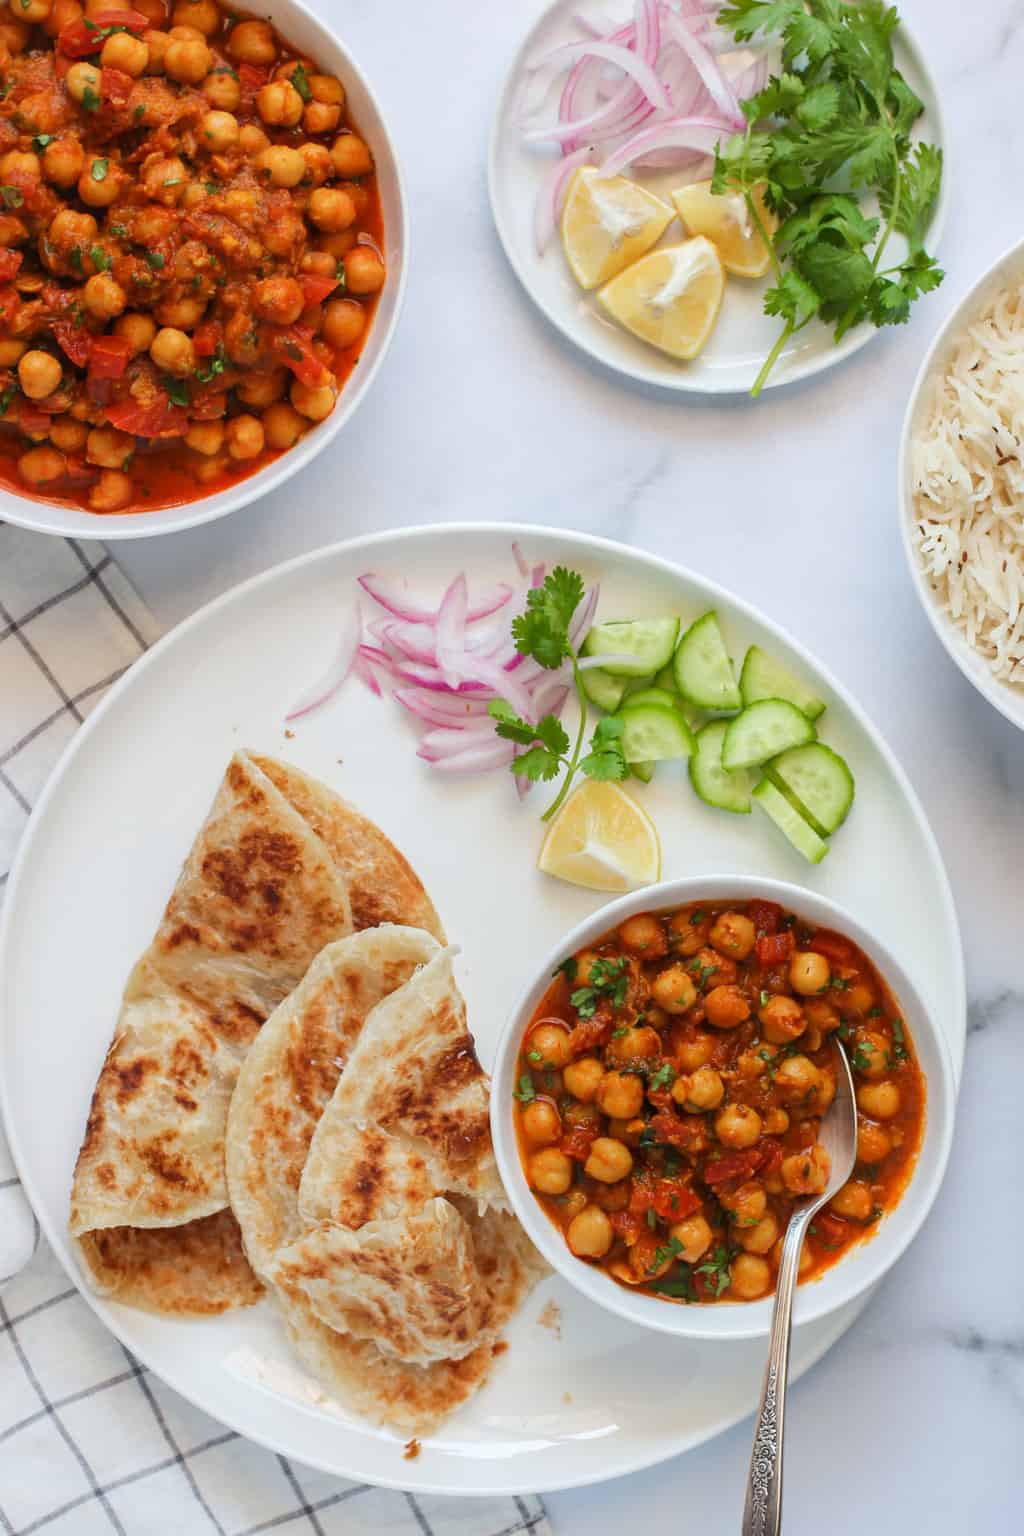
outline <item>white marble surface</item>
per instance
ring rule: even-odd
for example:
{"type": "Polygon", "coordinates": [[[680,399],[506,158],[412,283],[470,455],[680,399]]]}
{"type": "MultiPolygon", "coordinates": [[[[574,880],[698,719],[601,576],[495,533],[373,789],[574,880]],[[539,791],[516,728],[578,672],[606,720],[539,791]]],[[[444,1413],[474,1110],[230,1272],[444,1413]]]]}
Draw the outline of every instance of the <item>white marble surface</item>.
{"type": "MultiPolygon", "coordinates": [[[[240,579],[292,555],[364,531],[452,518],[522,519],[598,532],[677,559],[728,585],[789,627],[852,687],[899,755],[932,818],[956,892],[967,954],[972,1017],[957,1139],[947,1184],[925,1232],[844,1341],[791,1393],[786,1531],[845,1533],[923,1526],[934,1536],[1019,1527],[1017,1479],[1024,1442],[1024,1337],[1019,1160],[1011,1148],[1023,1061],[1024,739],[975,694],[942,652],[915,602],[897,537],[894,484],[898,428],[917,361],[938,322],[981,269],[1024,232],[1019,192],[1024,13],[1020,0],[901,0],[944,91],[955,193],[942,249],[947,284],[920,305],[909,327],[886,335],[832,374],[761,400],[705,403],[647,395],[597,371],[560,342],[531,308],[507,266],[489,221],[484,164],[492,108],[505,67],[540,0],[477,7],[466,0],[324,0],[379,93],[409,179],[413,231],[408,302],[395,344],[370,397],[328,455],[273,497],[203,531],[122,545],[118,553],[162,622],[170,624],[240,579]]],[[[645,1475],[550,1499],[560,1536],[619,1536],[624,1526],[726,1535],[737,1530],[751,1426],[745,1424],[706,1447],[645,1475]]],[[[882,869],[879,880],[902,880],[900,869],[882,869]]]]}

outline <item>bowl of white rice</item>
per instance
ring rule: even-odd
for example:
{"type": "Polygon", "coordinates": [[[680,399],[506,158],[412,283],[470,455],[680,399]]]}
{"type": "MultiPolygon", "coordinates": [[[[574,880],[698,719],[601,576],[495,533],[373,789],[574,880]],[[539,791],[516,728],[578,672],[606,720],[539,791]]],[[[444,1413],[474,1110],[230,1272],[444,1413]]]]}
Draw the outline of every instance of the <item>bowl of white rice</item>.
{"type": "Polygon", "coordinates": [[[956,306],[937,336],[916,378],[905,420],[900,453],[900,502],[903,539],[914,583],[936,633],[962,672],[1003,715],[1024,730],[1024,241],[1005,253],[956,306]]]}

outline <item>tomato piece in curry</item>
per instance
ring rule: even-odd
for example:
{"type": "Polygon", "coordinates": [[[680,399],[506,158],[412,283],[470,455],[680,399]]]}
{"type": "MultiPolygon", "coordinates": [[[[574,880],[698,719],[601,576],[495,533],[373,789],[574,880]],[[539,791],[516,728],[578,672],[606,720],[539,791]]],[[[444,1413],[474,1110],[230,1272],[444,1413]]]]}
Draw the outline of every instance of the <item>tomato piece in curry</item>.
{"type": "Polygon", "coordinates": [[[745,1301],[773,1291],[786,1223],[796,1203],[825,1189],[830,1169],[817,1130],[836,1092],[833,1038],[838,1038],[853,1069],[858,1111],[858,1153],[854,1174],[812,1222],[801,1259],[800,1278],[815,1278],[871,1233],[906,1188],[922,1140],[926,1086],[897,1001],[868,957],[843,935],[812,926],[773,902],[716,900],[633,917],[561,966],[527,1027],[518,1062],[515,1111],[521,1159],[528,1183],[574,1254],[626,1285],[675,1302],[745,1301]]]}
{"type": "Polygon", "coordinates": [[[13,491],[99,512],[141,511],[190,501],[220,490],[268,464],[329,415],[363,348],[385,278],[380,198],[372,156],[348,113],[344,83],[282,40],[268,21],[245,17],[210,0],[131,0],[22,0],[0,16],[0,478],[13,491]]]}

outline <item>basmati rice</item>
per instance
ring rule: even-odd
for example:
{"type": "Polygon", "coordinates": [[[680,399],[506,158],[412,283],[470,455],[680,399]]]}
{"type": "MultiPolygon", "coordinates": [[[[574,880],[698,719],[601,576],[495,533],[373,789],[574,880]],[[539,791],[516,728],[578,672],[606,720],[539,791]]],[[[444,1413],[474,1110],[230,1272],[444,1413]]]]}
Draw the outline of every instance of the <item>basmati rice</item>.
{"type": "Polygon", "coordinates": [[[956,340],[947,370],[934,381],[927,419],[910,444],[914,506],[914,542],[939,606],[1001,682],[1024,689],[1024,288],[1016,286],[1002,290],[956,340]]]}

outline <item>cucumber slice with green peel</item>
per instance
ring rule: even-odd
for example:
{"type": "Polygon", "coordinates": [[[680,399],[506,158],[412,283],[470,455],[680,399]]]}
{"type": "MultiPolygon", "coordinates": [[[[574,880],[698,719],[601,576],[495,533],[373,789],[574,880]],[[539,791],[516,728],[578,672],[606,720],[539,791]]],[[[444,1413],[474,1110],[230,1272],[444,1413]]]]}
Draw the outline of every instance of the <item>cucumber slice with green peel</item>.
{"type": "Polygon", "coordinates": [[[820,863],[829,850],[829,846],[799,813],[777,787],[767,778],[763,778],[754,789],[751,797],[783,833],[794,847],[812,864],[820,863]]]}
{"type": "Polygon", "coordinates": [[[625,685],[622,679],[613,677],[602,669],[596,668],[589,668],[581,672],[584,692],[589,700],[608,713],[614,713],[620,706],[625,690],[625,685]]]}
{"type": "Polygon", "coordinates": [[[715,611],[711,610],[696,621],[684,634],[675,653],[673,668],[677,688],[684,698],[700,708],[726,712],[741,709],[742,702],[730,659],[715,611]]]}
{"type": "Polygon", "coordinates": [[[816,720],[825,710],[826,704],[812,689],[785,666],[756,645],[752,645],[747,651],[741,672],[739,685],[743,705],[747,706],[761,700],[777,698],[790,702],[811,720],[816,720]]]}
{"type": "Polygon", "coordinates": [[[730,723],[724,719],[710,721],[698,731],[695,740],[695,749],[689,760],[689,772],[692,785],[698,797],[710,806],[737,814],[749,814],[751,810],[751,775],[744,769],[731,772],[723,768],[721,759],[723,742],[730,723]]]}
{"type": "Polygon", "coordinates": [[[652,761],[643,761],[630,764],[630,768],[632,775],[644,783],[650,783],[653,777],[656,764],[652,761]]]}
{"type": "Polygon", "coordinates": [[[634,692],[627,692],[622,701],[622,709],[631,708],[646,704],[656,704],[663,708],[677,709],[680,702],[679,696],[655,686],[651,686],[634,692]]]}
{"type": "Polygon", "coordinates": [[[590,656],[606,655],[632,658],[605,668],[612,675],[622,677],[645,677],[658,671],[671,660],[678,636],[679,622],[678,618],[656,618],[643,620],[612,621],[592,626],[583,645],[583,654],[590,656]]]}
{"type": "Polygon", "coordinates": [[[729,723],[723,743],[722,766],[730,770],[762,764],[790,748],[816,740],[816,729],[803,713],[785,699],[760,700],[745,709],[729,723]]]}
{"type": "Polygon", "coordinates": [[[855,790],[854,779],[844,759],[825,745],[816,742],[790,749],[765,765],[765,774],[782,792],[794,807],[821,837],[828,836],[841,826],[853,803],[855,790]]]}
{"type": "Polygon", "coordinates": [[[645,704],[634,706],[626,704],[617,715],[623,724],[622,745],[626,761],[632,765],[638,762],[653,762],[687,757],[693,749],[693,737],[677,710],[657,704],[645,704]]]}

